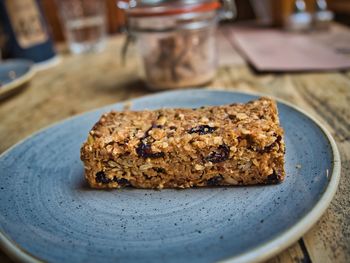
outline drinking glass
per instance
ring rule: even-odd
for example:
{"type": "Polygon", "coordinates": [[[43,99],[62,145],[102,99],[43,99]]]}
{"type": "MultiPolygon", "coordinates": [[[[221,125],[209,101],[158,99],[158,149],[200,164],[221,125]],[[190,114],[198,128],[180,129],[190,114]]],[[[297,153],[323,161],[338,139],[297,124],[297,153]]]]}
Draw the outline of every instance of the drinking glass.
{"type": "Polygon", "coordinates": [[[65,30],[65,34],[71,53],[78,54],[93,51],[101,51],[105,47],[106,29],[105,5],[104,1],[88,0],[57,0],[57,4],[59,8],[62,22],[65,30]]]}

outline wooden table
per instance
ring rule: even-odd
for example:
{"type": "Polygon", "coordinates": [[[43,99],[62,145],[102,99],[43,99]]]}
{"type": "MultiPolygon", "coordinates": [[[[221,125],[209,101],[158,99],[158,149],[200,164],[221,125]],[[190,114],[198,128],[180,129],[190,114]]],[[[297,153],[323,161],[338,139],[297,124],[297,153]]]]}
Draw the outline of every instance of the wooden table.
{"type": "MultiPolygon", "coordinates": [[[[273,95],[295,104],[312,115],[327,127],[333,135],[338,145],[341,154],[342,164],[342,175],[338,191],[330,206],[319,222],[295,244],[268,262],[350,262],[350,129],[350,71],[340,72],[317,73],[279,74],[257,74],[249,67],[234,49],[222,33],[219,38],[220,44],[220,67],[214,81],[205,88],[244,91],[255,91],[273,95]]],[[[0,152],[2,152],[20,140],[46,126],[73,115],[102,106],[151,93],[142,83],[138,76],[140,63],[133,47],[129,53],[126,67],[121,64],[119,53],[124,37],[118,36],[110,39],[106,50],[99,54],[91,54],[76,56],[62,54],[62,62],[57,66],[38,73],[24,91],[4,101],[0,101],[0,135],[1,139],[0,152]]],[[[0,251],[0,262],[11,262],[4,254],[0,251]]]]}

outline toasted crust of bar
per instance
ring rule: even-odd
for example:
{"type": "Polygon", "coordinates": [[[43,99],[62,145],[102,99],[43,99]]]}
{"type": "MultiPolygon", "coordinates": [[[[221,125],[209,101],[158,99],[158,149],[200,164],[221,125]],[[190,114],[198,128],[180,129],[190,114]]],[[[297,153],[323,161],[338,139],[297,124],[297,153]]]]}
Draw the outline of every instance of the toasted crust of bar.
{"type": "Polygon", "coordinates": [[[86,179],[92,188],[118,188],[128,186],[139,188],[182,188],[206,186],[269,184],[281,182],[284,178],[284,158],[285,148],[283,138],[283,130],[279,124],[276,104],[273,100],[264,97],[244,104],[235,104],[194,109],[163,109],[152,111],[132,111],[112,112],[104,114],[91,130],[86,141],[81,148],[81,159],[84,163],[86,179]]]}

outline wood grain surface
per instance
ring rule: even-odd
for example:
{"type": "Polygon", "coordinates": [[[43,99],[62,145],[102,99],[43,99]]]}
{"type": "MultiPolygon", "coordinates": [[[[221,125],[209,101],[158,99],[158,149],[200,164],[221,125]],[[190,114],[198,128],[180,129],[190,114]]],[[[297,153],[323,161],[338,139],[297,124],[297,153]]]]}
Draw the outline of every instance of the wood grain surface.
{"type": "MultiPolygon", "coordinates": [[[[281,98],[298,106],[312,115],[327,127],[335,138],[340,151],[342,163],[342,173],[339,188],[333,201],[320,221],[298,242],[269,261],[274,263],[283,262],[350,262],[350,118],[350,71],[321,73],[267,74],[259,74],[245,64],[224,34],[218,34],[218,40],[220,44],[220,65],[216,77],[211,84],[203,88],[243,91],[261,92],[281,98]]],[[[0,134],[1,138],[0,152],[4,151],[19,141],[42,128],[71,116],[109,104],[130,99],[152,93],[145,86],[141,80],[141,65],[134,48],[129,52],[127,64],[122,66],[119,55],[123,40],[123,36],[113,37],[108,43],[107,49],[101,53],[76,56],[62,53],[62,62],[56,67],[37,73],[29,85],[20,93],[0,102],[0,134]]],[[[0,262],[12,262],[4,253],[0,251],[0,262]]]]}

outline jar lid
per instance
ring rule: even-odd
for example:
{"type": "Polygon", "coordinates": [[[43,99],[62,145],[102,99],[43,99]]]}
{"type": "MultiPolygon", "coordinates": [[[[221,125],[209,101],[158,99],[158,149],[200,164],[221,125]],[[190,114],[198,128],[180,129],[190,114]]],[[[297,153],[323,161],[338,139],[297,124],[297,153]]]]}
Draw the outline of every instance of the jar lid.
{"type": "Polygon", "coordinates": [[[154,16],[176,15],[181,14],[196,12],[205,12],[214,10],[218,9],[221,5],[218,0],[132,0],[128,1],[126,0],[118,1],[118,7],[125,10],[129,16],[137,17],[154,16]]]}

